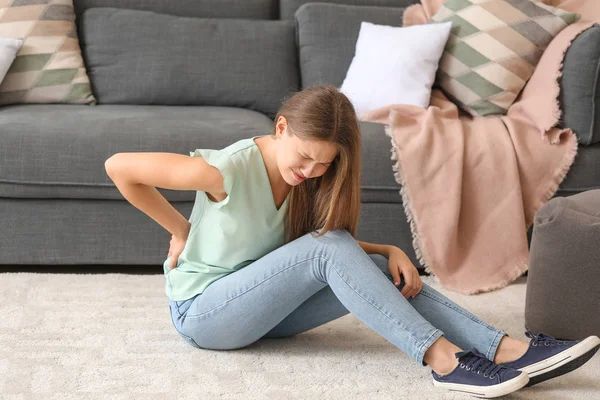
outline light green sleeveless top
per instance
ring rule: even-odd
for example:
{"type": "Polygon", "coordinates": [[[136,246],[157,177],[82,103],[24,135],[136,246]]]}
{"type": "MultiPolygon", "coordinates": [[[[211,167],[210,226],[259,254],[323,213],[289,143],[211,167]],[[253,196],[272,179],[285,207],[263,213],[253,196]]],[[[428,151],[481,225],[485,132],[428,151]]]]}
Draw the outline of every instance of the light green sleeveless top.
{"type": "Polygon", "coordinates": [[[176,268],[169,270],[170,256],[163,264],[164,273],[166,278],[166,295],[174,301],[186,300],[204,291],[210,284],[223,277],[242,268],[284,244],[284,216],[289,198],[289,194],[278,211],[276,207],[265,164],[259,149],[253,139],[260,136],[241,140],[221,150],[199,149],[189,153],[192,157],[202,156],[207,163],[219,169],[224,178],[224,187],[227,197],[219,202],[214,202],[209,199],[205,192],[197,191],[194,205],[189,220],[191,224],[189,235],[185,247],[178,260],[176,268]]]}

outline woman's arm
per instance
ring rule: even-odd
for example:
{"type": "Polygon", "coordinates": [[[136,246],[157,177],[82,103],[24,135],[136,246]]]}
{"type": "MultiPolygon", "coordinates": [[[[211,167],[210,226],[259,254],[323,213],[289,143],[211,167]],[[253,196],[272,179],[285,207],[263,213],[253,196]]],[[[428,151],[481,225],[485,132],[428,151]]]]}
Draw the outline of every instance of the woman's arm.
{"type": "Polygon", "coordinates": [[[191,223],[166,200],[164,196],[154,187],[142,184],[128,182],[118,177],[113,178],[114,183],[125,198],[134,206],[149,216],[169,232],[176,237],[187,238],[191,223]]]}
{"type": "Polygon", "coordinates": [[[423,284],[417,269],[406,254],[399,247],[390,245],[379,245],[358,241],[359,244],[367,254],[380,254],[384,256],[388,259],[388,269],[392,276],[393,280],[395,286],[399,286],[401,281],[401,274],[404,278],[405,284],[401,292],[406,298],[412,298],[420,292],[423,284]]]}
{"type": "Polygon", "coordinates": [[[139,153],[117,153],[105,161],[105,168],[107,173],[124,197],[133,205],[148,215],[174,236],[186,238],[190,228],[190,222],[172,206],[155,187],[177,190],[200,190],[215,193],[223,192],[223,178],[219,170],[208,164],[202,157],[191,157],[174,153],[155,153],[141,152],[139,153]]]}
{"type": "Polygon", "coordinates": [[[375,244],[359,241],[357,241],[363,250],[368,254],[379,254],[389,258],[390,252],[393,249],[397,249],[397,247],[389,245],[385,245],[375,244]]]}

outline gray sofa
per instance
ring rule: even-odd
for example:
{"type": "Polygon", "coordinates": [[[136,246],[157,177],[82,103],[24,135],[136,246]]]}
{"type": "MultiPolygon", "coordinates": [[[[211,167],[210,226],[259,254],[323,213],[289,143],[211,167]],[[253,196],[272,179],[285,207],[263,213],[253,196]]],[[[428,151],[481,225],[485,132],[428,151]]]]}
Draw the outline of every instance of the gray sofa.
{"type": "MultiPolygon", "coordinates": [[[[404,8],[417,0],[341,0],[307,4],[302,0],[75,0],[79,37],[86,66],[98,106],[52,104],[18,105],[0,107],[0,217],[4,226],[0,233],[0,263],[5,266],[46,265],[153,265],[160,269],[169,248],[170,234],[123,198],[104,171],[104,160],[118,152],[170,152],[187,154],[197,148],[221,148],[242,138],[269,133],[276,110],[286,96],[305,87],[324,82],[340,86],[352,58],[361,20],[400,27],[404,8]]],[[[600,187],[600,128],[597,95],[599,91],[600,28],[595,27],[578,38],[566,55],[561,98],[565,124],[574,128],[582,144],[575,163],[556,195],[565,196],[600,187]]],[[[396,245],[404,249],[418,267],[397,184],[393,178],[390,141],[380,124],[362,123],[363,151],[362,212],[358,236],[362,240],[396,245]]],[[[196,192],[159,190],[187,218],[190,214],[196,192]]]]}

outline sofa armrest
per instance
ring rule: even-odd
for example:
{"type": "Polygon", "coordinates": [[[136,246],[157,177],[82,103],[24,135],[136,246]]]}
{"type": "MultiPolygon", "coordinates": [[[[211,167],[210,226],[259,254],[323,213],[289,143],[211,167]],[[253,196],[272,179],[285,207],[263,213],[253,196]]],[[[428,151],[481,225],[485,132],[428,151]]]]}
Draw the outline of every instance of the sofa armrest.
{"type": "Polygon", "coordinates": [[[577,136],[580,144],[588,145],[600,142],[600,25],[596,24],[579,35],[572,43],[565,55],[560,83],[561,92],[559,98],[562,114],[560,125],[567,128],[571,128],[577,136]]]}

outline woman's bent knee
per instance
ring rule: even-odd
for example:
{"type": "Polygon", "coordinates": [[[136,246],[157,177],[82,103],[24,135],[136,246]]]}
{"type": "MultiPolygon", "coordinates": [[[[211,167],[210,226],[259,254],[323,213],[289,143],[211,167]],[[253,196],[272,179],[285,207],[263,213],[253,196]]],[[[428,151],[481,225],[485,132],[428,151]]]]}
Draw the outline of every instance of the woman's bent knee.
{"type": "Polygon", "coordinates": [[[380,254],[369,254],[369,256],[372,260],[379,268],[383,273],[391,277],[391,273],[389,271],[388,260],[389,259],[384,256],[380,254]]]}

